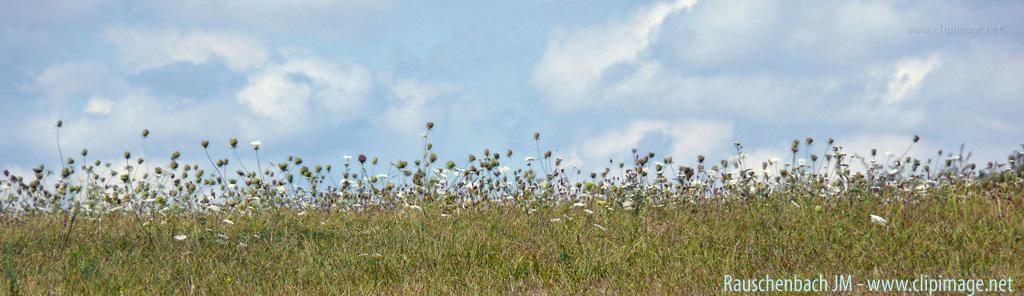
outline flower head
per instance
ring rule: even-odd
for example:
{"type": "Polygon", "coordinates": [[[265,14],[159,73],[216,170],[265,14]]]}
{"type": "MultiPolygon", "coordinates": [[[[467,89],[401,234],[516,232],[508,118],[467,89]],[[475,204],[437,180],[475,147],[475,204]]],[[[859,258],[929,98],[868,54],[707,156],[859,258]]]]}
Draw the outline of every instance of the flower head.
{"type": "Polygon", "coordinates": [[[183,234],[178,234],[173,237],[174,240],[178,241],[182,241],[188,238],[187,237],[187,236],[183,234]]]}
{"type": "Polygon", "coordinates": [[[249,144],[253,147],[254,150],[259,150],[262,145],[262,142],[258,140],[257,141],[253,141],[249,144]]]}
{"type": "Polygon", "coordinates": [[[880,216],[874,215],[870,215],[870,220],[871,222],[879,225],[883,225],[883,226],[887,224],[887,220],[880,216]]]}

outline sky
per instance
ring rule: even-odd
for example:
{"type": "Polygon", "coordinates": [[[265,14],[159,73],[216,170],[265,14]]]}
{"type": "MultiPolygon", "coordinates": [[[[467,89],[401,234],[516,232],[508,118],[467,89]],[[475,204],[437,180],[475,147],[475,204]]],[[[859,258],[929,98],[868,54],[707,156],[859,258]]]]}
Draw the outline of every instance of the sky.
{"type": "Polygon", "coordinates": [[[790,141],[812,137],[820,144],[830,137],[853,153],[865,154],[872,148],[898,155],[909,148],[914,134],[922,137],[909,154],[928,159],[938,150],[954,151],[964,143],[977,162],[1002,160],[1024,142],[1024,35],[1024,2],[1014,1],[471,1],[408,1],[396,0],[198,1],[45,0],[0,2],[0,119],[0,167],[22,173],[37,165],[59,167],[56,120],[64,120],[59,142],[66,158],[87,147],[91,159],[116,160],[127,150],[159,162],[178,150],[188,162],[207,163],[199,141],[210,140],[214,157],[232,156],[226,140],[235,136],[244,144],[239,153],[248,163],[254,156],[245,143],[262,141],[261,158],[279,160],[294,154],[310,162],[341,163],[343,156],[363,153],[389,161],[420,158],[424,123],[436,123],[429,137],[441,159],[465,163],[466,154],[513,149],[515,162],[536,154],[532,133],[541,132],[540,146],[574,165],[593,170],[608,164],[608,159],[629,160],[631,148],[673,156],[677,163],[693,163],[699,153],[715,159],[735,154],[736,141],[755,163],[775,156],[787,159],[790,141]],[[144,141],[139,134],[143,128],[152,132],[144,141]]]}

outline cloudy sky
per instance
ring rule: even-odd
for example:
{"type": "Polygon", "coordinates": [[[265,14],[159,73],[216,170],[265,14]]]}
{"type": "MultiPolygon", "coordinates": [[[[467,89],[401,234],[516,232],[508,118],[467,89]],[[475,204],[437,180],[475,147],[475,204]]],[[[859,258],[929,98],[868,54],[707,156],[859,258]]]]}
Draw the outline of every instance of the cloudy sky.
{"type": "Polygon", "coordinates": [[[88,147],[96,159],[115,159],[126,150],[161,158],[178,149],[191,161],[206,161],[198,142],[209,138],[214,155],[228,155],[226,139],[262,140],[264,155],[272,160],[294,155],[321,162],[340,162],[343,155],[365,153],[388,160],[417,158],[424,122],[437,123],[432,138],[442,159],[460,160],[485,148],[518,150],[516,160],[533,153],[532,132],[541,131],[543,145],[569,161],[591,168],[627,156],[633,147],[690,162],[700,153],[721,158],[733,152],[732,143],[741,141],[752,158],[785,156],[791,139],[834,137],[839,144],[862,154],[870,148],[901,153],[916,133],[923,138],[912,152],[926,158],[939,149],[955,150],[964,142],[978,161],[1002,159],[1024,141],[1024,26],[1024,3],[1015,1],[848,1],[697,1],[657,2],[629,1],[470,1],[425,3],[421,1],[260,1],[149,1],[77,0],[73,1],[5,1],[0,6],[0,100],[0,167],[21,171],[39,164],[58,166],[55,120],[64,119],[61,141],[67,155],[88,147]],[[153,133],[144,143],[138,134],[146,127],[153,133]]]}

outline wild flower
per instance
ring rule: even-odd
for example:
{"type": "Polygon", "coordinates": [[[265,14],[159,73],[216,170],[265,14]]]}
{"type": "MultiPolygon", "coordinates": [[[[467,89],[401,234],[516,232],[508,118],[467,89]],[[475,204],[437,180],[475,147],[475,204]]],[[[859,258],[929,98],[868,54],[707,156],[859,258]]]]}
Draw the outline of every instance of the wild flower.
{"type": "Polygon", "coordinates": [[[873,215],[870,215],[870,221],[873,223],[884,226],[885,225],[887,224],[887,220],[880,216],[875,215],[871,214],[873,215]]]}
{"type": "Polygon", "coordinates": [[[234,221],[227,219],[223,219],[222,222],[229,225],[234,225],[235,223],[234,221]]]}
{"type": "Polygon", "coordinates": [[[626,199],[626,200],[622,202],[623,209],[630,210],[633,208],[634,202],[630,199],[626,199]]]}
{"type": "Polygon", "coordinates": [[[173,239],[177,241],[183,241],[187,239],[188,237],[186,235],[182,234],[178,234],[173,236],[173,239]]]}
{"type": "Polygon", "coordinates": [[[607,231],[606,228],[598,224],[595,223],[591,225],[595,226],[594,227],[602,231],[607,231]]]}
{"type": "Polygon", "coordinates": [[[253,149],[254,150],[258,150],[261,148],[262,144],[262,142],[258,140],[256,141],[252,141],[250,144],[253,149]]]}

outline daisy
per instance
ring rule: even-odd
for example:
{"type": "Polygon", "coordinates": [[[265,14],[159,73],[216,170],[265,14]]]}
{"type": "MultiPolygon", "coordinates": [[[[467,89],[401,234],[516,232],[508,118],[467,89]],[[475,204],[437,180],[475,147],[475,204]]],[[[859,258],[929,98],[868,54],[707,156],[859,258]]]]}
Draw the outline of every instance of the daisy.
{"type": "Polygon", "coordinates": [[[250,144],[254,150],[259,150],[262,145],[262,142],[258,140],[256,141],[252,141],[250,144]]]}
{"type": "Polygon", "coordinates": [[[172,237],[177,241],[182,241],[188,238],[187,237],[187,236],[183,234],[179,234],[172,237]]]}

